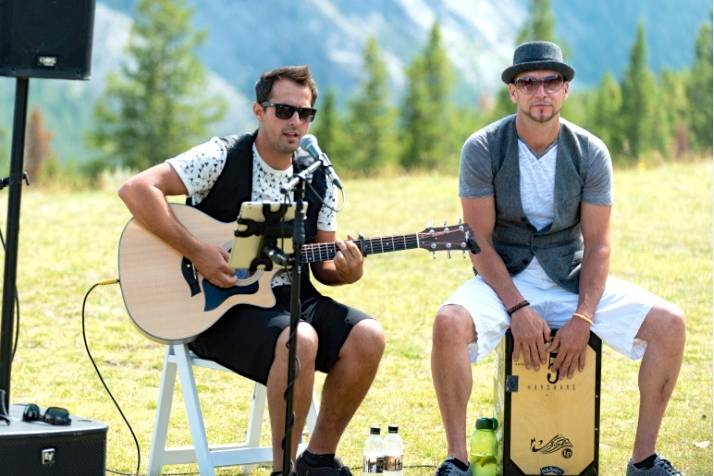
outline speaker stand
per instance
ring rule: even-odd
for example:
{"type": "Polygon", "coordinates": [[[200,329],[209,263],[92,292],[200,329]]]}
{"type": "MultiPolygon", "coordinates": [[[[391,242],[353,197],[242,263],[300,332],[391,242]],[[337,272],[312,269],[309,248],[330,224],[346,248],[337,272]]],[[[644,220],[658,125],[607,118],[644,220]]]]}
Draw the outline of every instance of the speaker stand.
{"type": "Polygon", "coordinates": [[[23,173],[23,166],[29,80],[27,77],[17,77],[16,82],[16,89],[10,171],[9,182],[9,199],[8,203],[5,260],[3,287],[2,314],[2,320],[0,324],[0,389],[5,391],[3,397],[4,401],[0,402],[0,408],[9,408],[10,394],[13,334],[14,300],[16,292],[16,278],[21,196],[23,173]]]}

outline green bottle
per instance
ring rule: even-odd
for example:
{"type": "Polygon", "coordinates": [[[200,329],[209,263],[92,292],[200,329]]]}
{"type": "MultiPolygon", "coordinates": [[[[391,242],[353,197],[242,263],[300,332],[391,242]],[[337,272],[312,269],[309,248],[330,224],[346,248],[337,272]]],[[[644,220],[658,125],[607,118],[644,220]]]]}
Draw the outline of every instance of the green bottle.
{"type": "Polygon", "coordinates": [[[488,418],[482,417],[477,419],[474,431],[471,436],[469,459],[474,476],[497,476],[497,457],[498,453],[496,436],[497,420],[494,418],[488,418]]]}

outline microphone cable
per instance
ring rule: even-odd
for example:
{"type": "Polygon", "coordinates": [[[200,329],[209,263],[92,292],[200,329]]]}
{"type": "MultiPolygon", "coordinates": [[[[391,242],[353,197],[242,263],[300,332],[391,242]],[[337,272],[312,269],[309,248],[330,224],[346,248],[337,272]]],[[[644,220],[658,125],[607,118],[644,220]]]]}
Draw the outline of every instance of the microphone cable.
{"type": "MultiPolygon", "coordinates": [[[[321,196],[315,189],[310,181],[306,181],[307,185],[309,189],[313,192],[315,196],[317,196],[323,206],[330,210],[336,212],[334,213],[339,213],[343,211],[346,206],[346,195],[342,187],[336,187],[333,182],[334,187],[340,190],[341,200],[342,204],[339,208],[335,208],[325,202],[325,197],[321,196]]],[[[326,177],[327,180],[327,174],[326,177]]]]}

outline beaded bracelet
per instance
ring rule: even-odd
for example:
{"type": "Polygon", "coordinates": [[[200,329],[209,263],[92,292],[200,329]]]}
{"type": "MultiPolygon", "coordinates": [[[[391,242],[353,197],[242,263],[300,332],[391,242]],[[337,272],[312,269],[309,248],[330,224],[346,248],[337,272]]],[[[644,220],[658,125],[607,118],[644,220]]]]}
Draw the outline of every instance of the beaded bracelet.
{"type": "Polygon", "coordinates": [[[517,311],[525,307],[530,305],[529,301],[525,300],[522,301],[507,309],[507,314],[510,316],[517,311]]]}
{"type": "Polygon", "coordinates": [[[593,322],[591,318],[584,314],[583,314],[575,312],[572,315],[573,317],[577,317],[587,322],[592,326],[593,324],[593,322]]]}

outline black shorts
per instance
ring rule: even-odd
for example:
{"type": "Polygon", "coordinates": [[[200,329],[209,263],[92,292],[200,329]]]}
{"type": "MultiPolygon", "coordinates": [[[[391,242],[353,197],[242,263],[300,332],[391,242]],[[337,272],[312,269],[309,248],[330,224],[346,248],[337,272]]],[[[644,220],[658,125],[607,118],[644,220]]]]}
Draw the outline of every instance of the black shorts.
{"type": "MultiPolygon", "coordinates": [[[[212,360],[250,379],[265,385],[274,359],[274,349],[279,335],[290,324],[290,286],[281,286],[273,289],[276,299],[276,306],[268,309],[247,305],[238,305],[231,309],[212,326],[189,344],[189,348],[200,357],[212,360]]],[[[318,347],[316,359],[316,369],[326,373],[331,369],[338,357],[340,350],[353,326],[360,321],[372,318],[364,313],[320,294],[309,285],[311,289],[301,297],[301,320],[311,324],[318,336],[318,347]]]]}

